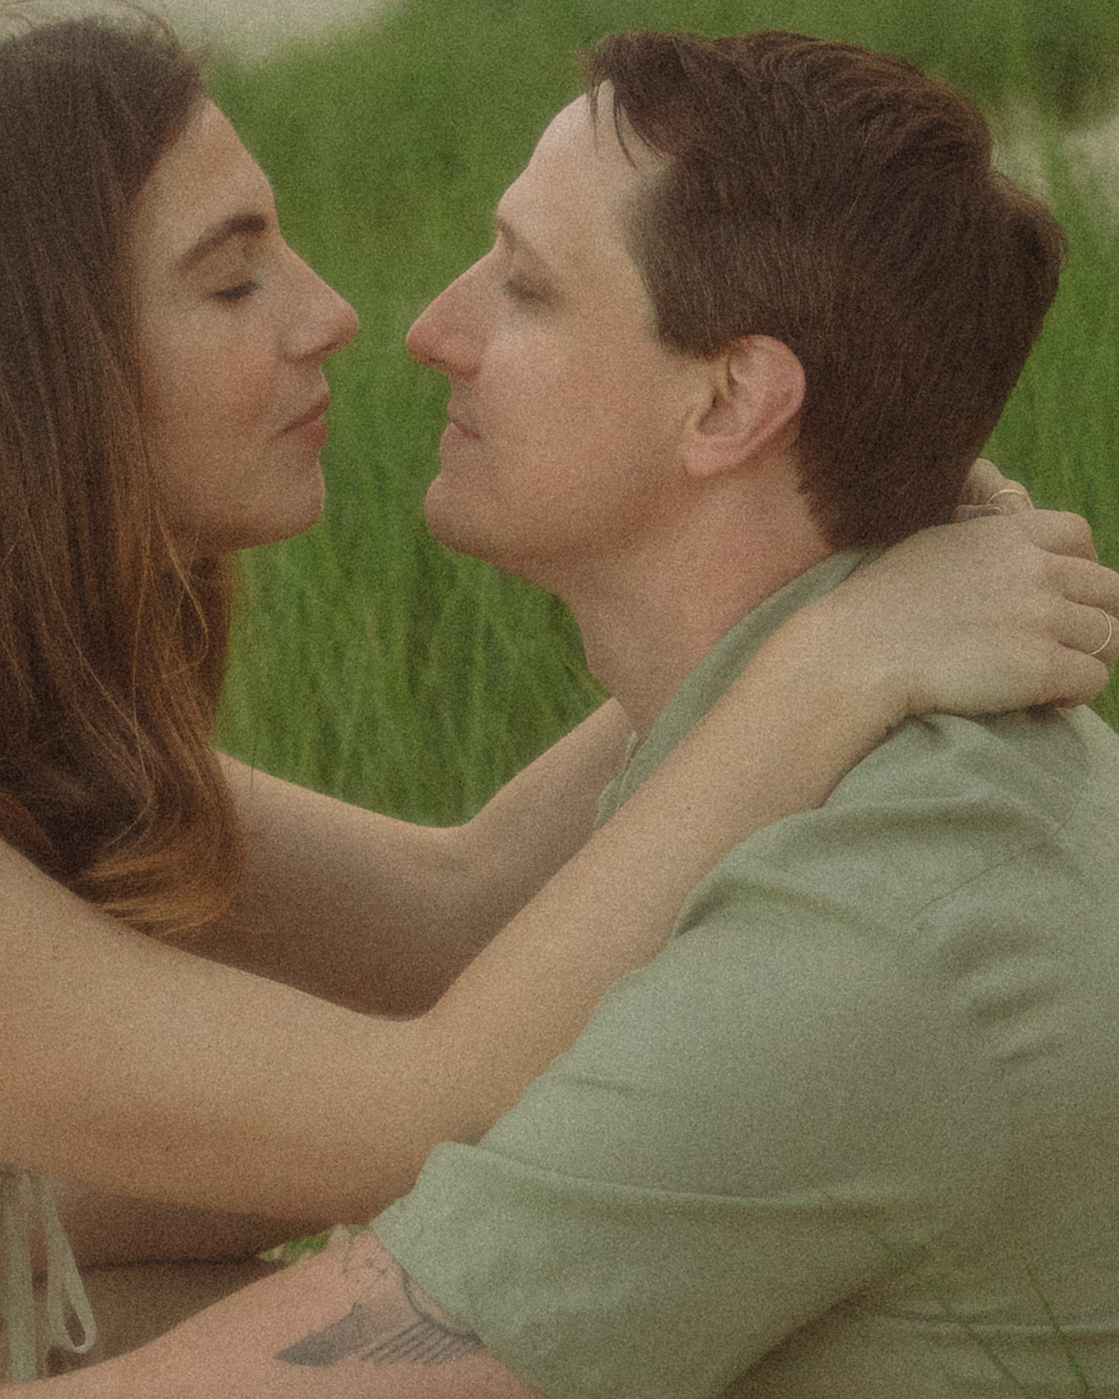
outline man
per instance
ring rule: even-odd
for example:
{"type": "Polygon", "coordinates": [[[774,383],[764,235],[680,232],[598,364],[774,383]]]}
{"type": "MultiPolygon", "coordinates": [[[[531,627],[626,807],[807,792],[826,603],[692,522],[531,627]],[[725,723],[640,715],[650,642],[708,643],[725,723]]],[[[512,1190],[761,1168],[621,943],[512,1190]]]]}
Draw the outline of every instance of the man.
{"type": "MultiPolygon", "coordinates": [[[[143,1352],[58,1382],[60,1392],[123,1395],[702,1396],[732,1390],[756,1399],[1071,1393],[1119,1382],[1115,1271],[1119,1240],[1115,907],[1119,907],[1117,743],[1090,716],[1045,711],[980,724],[951,717],[905,725],[852,771],[821,809],[774,824],[744,843],[693,894],[668,950],[612,987],[584,1032],[479,1144],[437,1147],[415,1189],[361,1234],[228,1300],[143,1352]]],[[[633,793],[777,625],[853,573],[869,549],[951,516],[968,465],[994,424],[1055,292],[1062,240],[1046,213],[989,172],[986,128],[966,102],[900,62],[794,36],[765,34],[724,41],[636,34],[607,41],[592,59],[590,93],[560,113],[497,208],[495,247],[426,309],[409,334],[410,353],[450,378],[449,421],[426,511],[436,537],[558,592],[578,618],[591,667],[629,714],[639,743],[602,803],[607,817],[633,793]]]]}

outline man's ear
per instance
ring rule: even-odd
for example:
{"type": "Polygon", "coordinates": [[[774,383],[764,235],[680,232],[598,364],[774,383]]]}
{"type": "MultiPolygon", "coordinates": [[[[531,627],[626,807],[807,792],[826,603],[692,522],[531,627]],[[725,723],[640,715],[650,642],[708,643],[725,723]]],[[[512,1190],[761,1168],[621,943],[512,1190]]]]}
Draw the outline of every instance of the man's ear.
{"type": "Polygon", "coordinates": [[[788,346],[773,337],[755,335],[742,338],[711,363],[716,375],[707,406],[690,429],[684,443],[684,460],[687,471],[694,476],[710,476],[738,468],[773,440],[792,421],[802,406],[805,393],[805,376],[800,361],[788,346]]]}

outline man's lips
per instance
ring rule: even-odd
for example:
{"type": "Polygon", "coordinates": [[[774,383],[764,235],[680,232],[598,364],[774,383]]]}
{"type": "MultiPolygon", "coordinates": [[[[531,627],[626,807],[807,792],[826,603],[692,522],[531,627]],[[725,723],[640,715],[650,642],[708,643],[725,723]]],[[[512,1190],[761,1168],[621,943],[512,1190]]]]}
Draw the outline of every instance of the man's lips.
{"type": "Polygon", "coordinates": [[[469,421],[463,417],[457,408],[448,405],[449,426],[455,429],[464,436],[471,438],[478,438],[479,434],[469,421]]]}

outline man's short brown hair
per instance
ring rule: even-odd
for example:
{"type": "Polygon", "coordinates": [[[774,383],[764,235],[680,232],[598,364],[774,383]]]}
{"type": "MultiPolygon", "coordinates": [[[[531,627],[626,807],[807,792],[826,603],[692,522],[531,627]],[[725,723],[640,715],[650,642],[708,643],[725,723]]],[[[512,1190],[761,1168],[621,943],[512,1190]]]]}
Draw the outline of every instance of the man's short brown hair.
{"type": "Polygon", "coordinates": [[[631,211],[632,250],[651,296],[662,342],[687,353],[710,357],[751,333],[786,342],[803,364],[807,382],[798,443],[803,484],[818,525],[834,548],[886,544],[952,515],[966,471],[993,428],[1055,296],[1066,244],[1053,215],[991,168],[991,137],[980,111],[951,85],[924,75],[905,60],[779,30],[718,39],[644,32],[609,36],[585,58],[591,107],[603,82],[612,86],[614,122],[621,138],[625,123],[666,162],[631,211]]]}

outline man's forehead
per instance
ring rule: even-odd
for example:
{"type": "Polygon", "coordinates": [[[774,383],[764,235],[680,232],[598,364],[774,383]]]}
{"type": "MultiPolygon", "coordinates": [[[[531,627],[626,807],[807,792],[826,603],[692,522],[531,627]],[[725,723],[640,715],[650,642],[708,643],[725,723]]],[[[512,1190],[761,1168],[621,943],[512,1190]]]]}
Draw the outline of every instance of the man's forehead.
{"type": "Polygon", "coordinates": [[[605,241],[614,245],[623,244],[627,213],[649,169],[657,169],[658,161],[634,135],[637,160],[632,160],[618,138],[613,119],[609,89],[600,98],[597,120],[592,119],[587,97],[578,98],[558,113],[541,137],[525,170],[503,194],[496,212],[497,228],[513,242],[533,243],[543,252],[548,245],[559,256],[596,255],[594,245],[605,241]]]}
{"type": "Polygon", "coordinates": [[[622,109],[615,114],[613,87],[608,83],[604,83],[597,89],[593,115],[591,101],[586,95],[578,97],[557,113],[538,142],[537,151],[546,151],[551,146],[573,145],[611,166],[620,164],[641,174],[652,173],[661,165],[661,158],[646,145],[630,125],[622,109]]]}
{"type": "Polygon", "coordinates": [[[596,144],[596,123],[592,122],[589,99],[584,95],[575,99],[557,112],[546,127],[537,144],[536,150],[546,155],[552,148],[576,147],[590,149],[596,144]]]}

